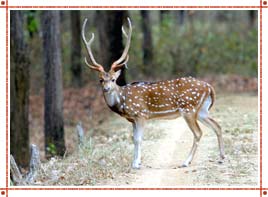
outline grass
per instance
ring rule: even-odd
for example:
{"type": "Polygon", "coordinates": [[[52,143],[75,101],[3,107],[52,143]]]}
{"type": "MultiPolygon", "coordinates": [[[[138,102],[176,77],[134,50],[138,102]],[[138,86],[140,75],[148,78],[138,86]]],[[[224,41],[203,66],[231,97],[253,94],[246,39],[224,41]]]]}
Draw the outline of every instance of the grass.
{"type": "MultiPolygon", "coordinates": [[[[78,186],[89,185],[93,186],[105,184],[117,178],[120,174],[129,173],[131,169],[131,164],[133,151],[132,134],[132,128],[131,124],[116,115],[111,115],[110,118],[98,127],[93,130],[89,131],[84,144],[82,147],[77,147],[73,153],[63,159],[57,158],[53,158],[46,162],[43,162],[35,185],[55,185],[60,186],[64,185],[73,186],[78,186]]],[[[147,132],[144,137],[144,141],[154,141],[162,136],[158,132],[147,132]]],[[[148,130],[153,126],[153,122],[148,124],[148,130]]]]}
{"type": "Polygon", "coordinates": [[[125,122],[122,127],[115,129],[116,123],[112,121],[115,117],[113,115],[103,126],[103,130],[96,128],[95,134],[99,132],[99,134],[89,135],[86,138],[83,146],[77,148],[75,152],[63,159],[57,158],[53,158],[49,161],[42,164],[36,185],[70,185],[74,186],[85,185],[98,185],[99,181],[114,179],[118,173],[125,173],[130,170],[131,152],[130,133],[125,122]],[[106,124],[110,125],[110,133],[106,124]]]}

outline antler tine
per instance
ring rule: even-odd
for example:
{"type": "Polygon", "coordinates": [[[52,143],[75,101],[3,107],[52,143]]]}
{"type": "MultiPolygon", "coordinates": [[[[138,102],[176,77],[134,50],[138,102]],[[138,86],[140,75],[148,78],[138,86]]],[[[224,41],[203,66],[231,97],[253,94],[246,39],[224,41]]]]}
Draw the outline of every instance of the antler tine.
{"type": "Polygon", "coordinates": [[[128,38],[128,36],[124,29],[123,25],[122,27],[122,31],[125,37],[128,38]]]}
{"type": "Polygon", "coordinates": [[[127,63],[129,59],[129,55],[128,54],[125,60],[123,60],[125,61],[119,64],[114,64],[113,63],[112,68],[115,72],[118,68],[118,70],[123,66],[125,65],[125,68],[129,68],[127,67],[127,63]]]}
{"type": "Polygon", "coordinates": [[[104,72],[104,70],[102,66],[98,67],[100,66],[93,66],[90,64],[88,62],[85,56],[85,62],[88,67],[97,71],[104,72]]]}
{"type": "Polygon", "coordinates": [[[122,31],[124,35],[127,39],[127,42],[124,50],[121,56],[118,60],[113,63],[111,69],[117,68],[125,64],[128,61],[123,62],[125,63],[120,63],[125,60],[126,60],[127,56],[128,56],[128,52],[130,45],[131,40],[132,30],[131,20],[128,18],[127,17],[129,28],[129,30],[128,35],[125,31],[123,25],[122,27],[122,31]]]}
{"type": "Polygon", "coordinates": [[[128,54],[124,62],[120,64],[119,65],[119,66],[124,65],[125,65],[126,68],[128,68],[127,65],[127,63],[129,59],[129,55],[128,54]]]}
{"type": "Polygon", "coordinates": [[[89,57],[93,64],[93,66],[89,64],[88,63],[85,57],[85,60],[86,64],[91,68],[99,71],[103,71],[104,70],[102,66],[103,65],[98,64],[95,59],[92,52],[91,47],[91,45],[94,40],[94,34],[93,32],[91,38],[88,42],[86,39],[85,34],[85,29],[87,21],[87,17],[84,21],[82,28],[82,33],[81,31],[82,38],[87,49],[89,57]]]}

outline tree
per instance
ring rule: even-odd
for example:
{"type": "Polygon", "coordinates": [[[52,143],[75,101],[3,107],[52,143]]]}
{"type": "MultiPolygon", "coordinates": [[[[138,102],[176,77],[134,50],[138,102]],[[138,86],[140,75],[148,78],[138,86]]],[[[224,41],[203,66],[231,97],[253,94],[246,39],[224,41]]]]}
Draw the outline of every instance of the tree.
{"type": "Polygon", "coordinates": [[[142,46],[143,50],[143,61],[145,74],[149,74],[150,72],[150,67],[152,63],[153,59],[153,47],[152,34],[151,25],[150,12],[146,10],[141,10],[142,21],[141,22],[142,29],[143,35],[143,42],[142,46]]]}
{"type": "Polygon", "coordinates": [[[52,11],[43,11],[41,14],[41,23],[43,35],[43,55],[44,59],[45,93],[45,100],[44,98],[45,112],[44,116],[45,124],[44,128],[45,134],[45,143],[46,157],[48,158],[52,156],[57,155],[63,156],[65,152],[64,129],[63,112],[63,103],[62,80],[62,69],[61,56],[60,33],[60,15],[59,11],[54,10],[52,11]]]}
{"type": "Polygon", "coordinates": [[[81,56],[81,32],[80,15],[80,11],[76,10],[72,10],[71,13],[71,58],[71,66],[72,78],[72,82],[75,87],[81,87],[82,85],[82,75],[81,56]]]}
{"type": "Polygon", "coordinates": [[[28,49],[24,37],[24,17],[22,11],[11,11],[11,30],[10,28],[11,36],[10,40],[11,42],[11,55],[10,92],[11,96],[10,105],[10,143],[11,153],[14,157],[19,165],[23,167],[28,166],[30,150],[29,149],[29,125],[28,121],[29,101],[29,66],[30,62],[29,60],[28,49]]]}
{"type": "Polygon", "coordinates": [[[160,24],[161,25],[162,25],[166,17],[168,17],[170,12],[169,10],[160,10],[159,14],[160,24]]]}
{"type": "Polygon", "coordinates": [[[249,10],[248,12],[249,22],[249,26],[250,28],[254,27],[254,25],[256,20],[257,14],[256,16],[256,11],[254,10],[249,10]]]}
{"type": "MultiPolygon", "coordinates": [[[[124,11],[97,11],[97,17],[98,23],[97,23],[100,42],[100,51],[104,68],[109,69],[111,64],[116,60],[119,59],[122,54],[124,48],[123,45],[123,40],[121,28],[123,24],[123,19],[125,19],[128,12],[124,11]]],[[[117,84],[121,86],[126,84],[126,81],[124,72],[125,68],[122,68],[122,72],[117,81],[117,84]]]]}
{"type": "Polygon", "coordinates": [[[175,11],[175,16],[177,19],[179,27],[180,26],[181,26],[185,23],[185,19],[186,11],[184,10],[177,10],[179,11],[175,11]]]}

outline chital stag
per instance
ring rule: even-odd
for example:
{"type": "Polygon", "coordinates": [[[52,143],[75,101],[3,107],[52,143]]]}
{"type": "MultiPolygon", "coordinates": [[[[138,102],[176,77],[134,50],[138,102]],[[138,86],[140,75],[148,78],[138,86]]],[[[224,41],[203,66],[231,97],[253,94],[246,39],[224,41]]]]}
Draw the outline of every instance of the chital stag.
{"type": "Polygon", "coordinates": [[[197,121],[199,120],[214,131],[217,136],[221,160],[224,159],[224,149],[221,129],[218,123],[209,116],[209,111],[215,101],[215,92],[212,86],[207,83],[191,77],[186,77],[157,82],[137,82],[123,86],[117,86],[116,81],[121,71],[120,69],[127,63],[129,57],[128,52],[131,40],[132,28],[130,19],[128,19],[129,30],[127,34],[122,26],[122,31],[125,37],[127,38],[126,45],[121,57],[112,64],[109,73],[105,71],[102,65],[97,63],[92,53],[91,46],[94,39],[94,35],[93,32],[91,38],[88,42],[85,36],[85,30],[87,19],[85,19],[82,29],[82,37],[88,52],[92,64],[89,64],[85,57],[85,62],[88,66],[88,67],[99,72],[99,77],[105,100],[109,108],[116,113],[125,118],[133,124],[134,158],[132,165],[133,168],[140,168],[141,162],[141,145],[144,127],[144,123],[146,120],[158,118],[170,119],[182,116],[188,125],[194,136],[193,144],[190,152],[187,158],[180,167],[185,167],[190,164],[195,154],[198,144],[202,135],[202,132],[197,121]]]}

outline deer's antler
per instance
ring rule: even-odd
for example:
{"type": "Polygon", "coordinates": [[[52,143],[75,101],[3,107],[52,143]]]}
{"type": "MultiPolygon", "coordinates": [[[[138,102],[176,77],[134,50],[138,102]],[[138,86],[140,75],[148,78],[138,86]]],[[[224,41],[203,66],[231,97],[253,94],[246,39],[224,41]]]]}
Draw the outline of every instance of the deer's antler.
{"type": "Polygon", "coordinates": [[[85,28],[87,21],[87,17],[84,21],[82,28],[82,33],[81,31],[82,38],[87,49],[88,53],[89,56],[91,61],[92,61],[93,65],[89,64],[85,56],[85,62],[89,68],[96,70],[100,72],[104,72],[104,70],[103,66],[97,63],[94,57],[91,49],[91,45],[94,40],[94,34],[93,32],[91,38],[88,42],[86,39],[85,34],[85,28]]]}
{"type": "Polygon", "coordinates": [[[122,28],[122,32],[123,34],[127,39],[126,45],[122,54],[121,57],[112,64],[111,69],[112,70],[118,69],[125,65],[126,65],[127,62],[129,58],[128,53],[130,46],[132,31],[132,27],[131,22],[129,18],[127,18],[129,27],[128,35],[124,29],[123,25],[122,28]]]}

